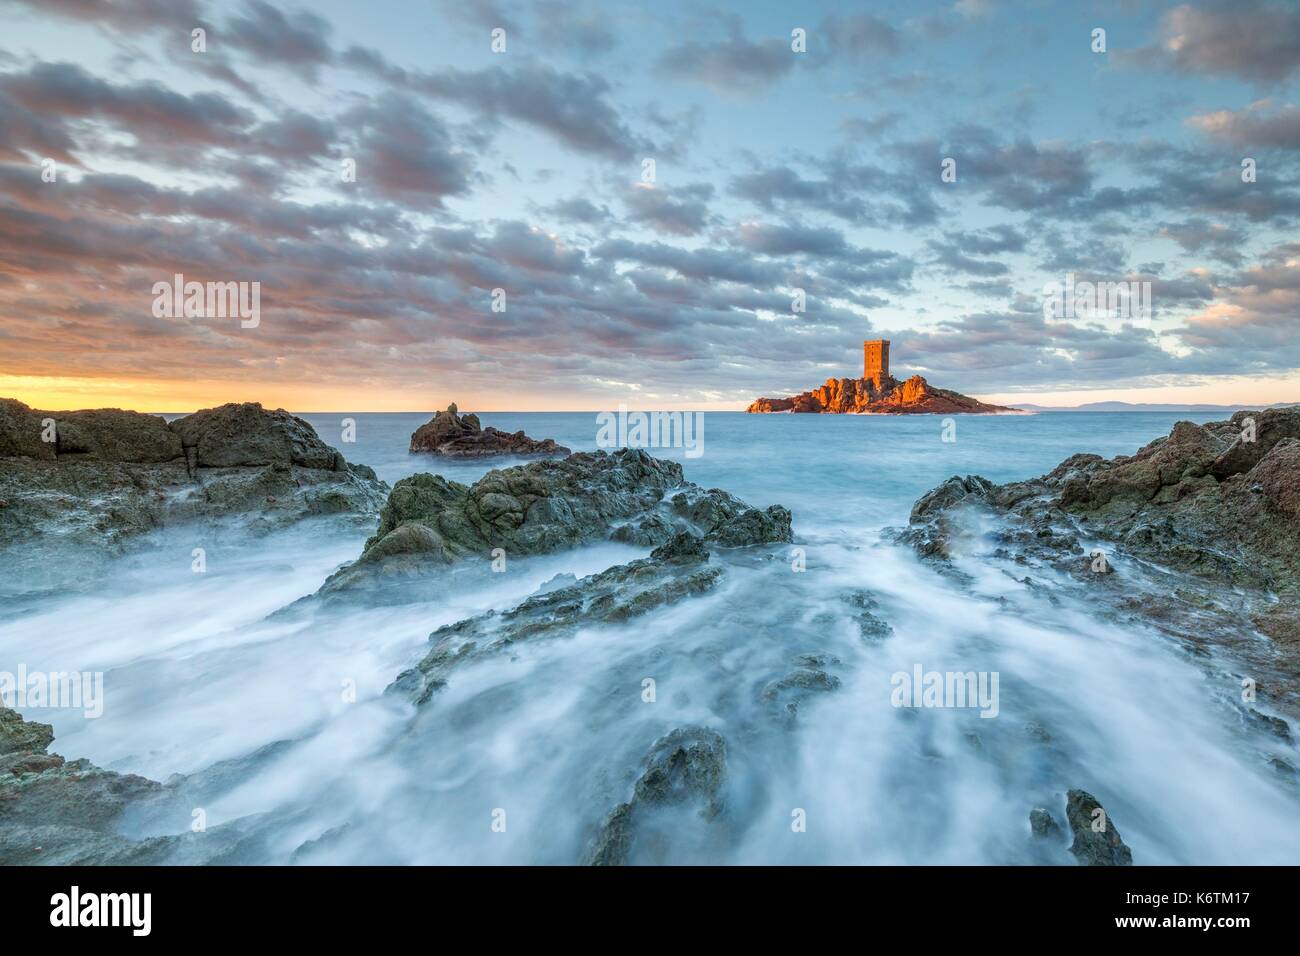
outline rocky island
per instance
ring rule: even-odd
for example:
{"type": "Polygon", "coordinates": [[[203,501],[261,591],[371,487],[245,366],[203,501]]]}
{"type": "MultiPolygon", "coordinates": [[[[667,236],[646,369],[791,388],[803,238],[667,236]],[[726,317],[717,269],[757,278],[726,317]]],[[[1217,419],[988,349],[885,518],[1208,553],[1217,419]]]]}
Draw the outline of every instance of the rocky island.
{"type": "Polygon", "coordinates": [[[559,445],[552,439],[536,440],[529,437],[521,430],[514,433],[507,433],[492,427],[482,428],[477,415],[467,413],[459,416],[457,407],[454,403],[412,434],[410,452],[425,452],[453,458],[474,458],[498,455],[533,456],[561,456],[570,454],[570,449],[559,445]]]}
{"type": "Polygon", "coordinates": [[[750,413],[771,413],[775,412],[855,414],[984,414],[1023,413],[1016,409],[988,404],[950,390],[933,387],[919,374],[900,382],[889,374],[889,340],[864,341],[864,376],[858,379],[832,378],[819,388],[784,398],[758,398],[746,410],[750,413]]]}

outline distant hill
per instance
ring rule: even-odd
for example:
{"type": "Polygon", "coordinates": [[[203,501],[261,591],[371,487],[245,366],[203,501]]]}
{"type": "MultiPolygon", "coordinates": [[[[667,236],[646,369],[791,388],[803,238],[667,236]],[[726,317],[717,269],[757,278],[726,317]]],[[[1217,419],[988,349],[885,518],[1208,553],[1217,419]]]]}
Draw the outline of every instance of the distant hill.
{"type": "Polygon", "coordinates": [[[1270,405],[1248,404],[1224,405],[1188,403],[1133,403],[1118,401],[1104,401],[1081,404],[1077,406],[1046,406],[1028,403],[1015,403],[1011,407],[1028,411],[1043,412],[1159,412],[1218,413],[1230,414],[1241,409],[1259,409],[1273,407],[1291,407],[1300,403],[1275,403],[1270,405]]]}

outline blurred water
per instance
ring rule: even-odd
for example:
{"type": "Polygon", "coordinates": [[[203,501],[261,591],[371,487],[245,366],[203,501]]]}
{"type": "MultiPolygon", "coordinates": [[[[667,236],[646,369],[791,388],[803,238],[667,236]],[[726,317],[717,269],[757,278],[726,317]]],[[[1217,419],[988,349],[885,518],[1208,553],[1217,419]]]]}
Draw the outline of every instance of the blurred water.
{"type": "MultiPolygon", "coordinates": [[[[1063,790],[1080,786],[1099,797],[1139,863],[1267,863],[1300,859],[1296,791],[1261,759],[1280,745],[1246,728],[1216,702],[1216,677],[1164,637],[1101,620],[1087,606],[1058,605],[996,569],[971,564],[972,587],[956,586],[878,536],[881,527],[905,524],[912,501],[951,474],[979,473],[999,482],[1041,474],[1074,452],[1131,453],[1181,416],[1143,413],[957,417],[955,442],[943,442],[941,418],[708,414],[701,458],[664,448],[697,484],[727,489],[754,504],[790,506],[808,572],[793,573],[788,547],[713,556],[727,574],[721,588],[625,626],[588,628],[568,639],[528,642],[454,674],[448,688],[421,712],[382,689],[425,652],[428,632],[484,610],[510,607],[557,573],[589,574],[645,553],[612,543],[510,564],[509,574],[420,604],[381,608],[331,608],[267,617],[315,589],[331,571],[357,555],[365,536],[309,523],[271,538],[214,549],[207,574],[191,574],[189,553],[202,529],[166,535],[88,595],[51,602],[39,612],[0,623],[0,667],[106,671],[106,714],[96,721],[68,711],[27,711],[56,725],[56,751],[165,780],[291,740],[204,798],[210,826],[268,813],[261,862],[490,862],[575,863],[603,815],[628,796],[642,757],[656,738],[679,726],[710,726],[728,741],[727,810],[717,825],[686,821],[662,854],[671,862],[930,863],[1070,863],[1062,845],[1037,847],[1028,835],[1028,810],[1041,804],[1062,818],[1063,790]],[[926,670],[999,672],[1000,714],[988,720],[969,709],[902,710],[891,705],[891,675],[921,664],[926,670]],[[805,654],[823,654],[840,687],[801,701],[796,719],[774,712],[761,691],[805,654]],[[864,641],[845,596],[867,593],[894,636],[864,641]],[[641,700],[644,678],[657,681],[657,701],[641,700]],[[509,815],[505,833],[491,828],[497,809],[509,815]],[[806,832],[790,828],[794,811],[806,814],[806,832]]],[[[406,452],[410,434],[428,414],[305,414],[324,438],[390,482],[423,469],[471,482],[493,465],[444,462],[406,452]],[[356,443],[340,444],[343,418],[356,419],[356,443]]],[[[482,414],[482,423],[592,451],[597,433],[595,414],[482,414]]],[[[184,832],[191,809],[178,805],[171,816],[140,822],[141,832],[184,832]]]]}

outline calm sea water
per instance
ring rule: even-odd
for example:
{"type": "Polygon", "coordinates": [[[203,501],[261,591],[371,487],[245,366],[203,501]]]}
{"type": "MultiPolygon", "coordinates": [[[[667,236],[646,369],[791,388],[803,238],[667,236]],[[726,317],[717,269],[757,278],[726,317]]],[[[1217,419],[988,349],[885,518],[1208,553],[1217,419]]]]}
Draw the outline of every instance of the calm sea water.
{"type": "MultiPolygon", "coordinates": [[[[418,712],[383,689],[426,652],[429,632],[482,611],[510,608],[556,574],[586,575],[645,553],[625,545],[603,544],[511,563],[484,585],[401,607],[333,607],[275,616],[357,555],[367,533],[306,524],[266,539],[207,542],[200,527],[162,537],[91,590],[0,625],[0,656],[33,669],[103,671],[105,715],[92,721],[68,710],[27,714],[55,724],[57,752],[161,779],[242,761],[220,784],[130,824],[132,835],[187,832],[199,798],[210,825],[254,828],[244,862],[575,863],[602,817],[628,796],[649,745],[676,727],[709,726],[727,740],[726,812],[717,827],[686,816],[670,824],[662,859],[685,863],[1072,863],[1063,841],[1044,847],[1029,837],[1028,812],[1041,805],[1063,820],[1064,791],[1078,786],[1097,795],[1139,863],[1294,863],[1300,856],[1297,790],[1265,762],[1270,755],[1296,762],[1292,746],[1247,726],[1221,701],[1236,685],[1156,632],[1120,626],[1073,602],[993,566],[965,565],[971,584],[956,584],[880,537],[880,528],[905,524],[913,500],[950,475],[977,473],[999,482],[1042,474],[1073,453],[1130,454],[1185,415],[1137,413],[1076,413],[956,418],[956,441],[943,442],[942,418],[705,414],[701,458],[664,448],[699,485],[725,488],[753,504],[789,506],[808,570],[797,572],[785,545],[754,554],[713,553],[726,578],[718,589],[622,626],[584,629],[568,638],[526,643],[458,672],[434,703],[418,712]],[[891,676],[915,668],[1000,674],[998,717],[957,708],[910,711],[893,706],[891,676]],[[802,655],[817,655],[840,685],[800,702],[796,720],[771,711],[763,690],[795,670],[802,655]],[[866,594],[895,631],[887,640],[864,641],[846,598],[866,594]],[[209,546],[207,573],[192,574],[190,552],[209,546]],[[647,676],[658,683],[654,704],[641,698],[647,676]],[[505,834],[491,828],[497,809],[509,814],[505,834]],[[795,811],[805,814],[806,830],[791,830],[795,811]]],[[[391,482],[422,469],[470,482],[492,466],[408,455],[409,436],[428,414],[305,414],[324,439],[391,482]],[[344,417],[356,419],[356,443],[340,444],[344,417]]],[[[595,414],[485,414],[483,423],[591,451],[597,443],[595,414]]]]}
{"type": "MultiPolygon", "coordinates": [[[[1183,419],[1202,422],[1223,416],[1162,413],[1045,413],[1028,416],[955,416],[955,442],[942,441],[944,418],[936,416],[753,415],[738,413],[704,413],[703,454],[688,459],[682,449],[652,449],[654,454],[681,462],[688,479],[706,487],[721,487],[756,505],[783,504],[795,511],[797,525],[806,530],[854,532],[905,523],[912,502],[952,474],[980,474],[999,483],[1043,474],[1072,453],[1089,452],[1107,456],[1130,454],[1183,419]]],[[[431,417],[424,413],[360,414],[302,414],[350,460],[369,464],[389,483],[417,471],[430,470],[470,482],[500,462],[450,463],[407,452],[410,434],[431,417]],[[357,423],[355,444],[341,444],[343,418],[353,418],[357,423]]],[[[522,429],[532,438],[551,438],[576,451],[596,451],[598,427],[596,413],[482,413],[482,424],[510,432],[522,429]]]]}

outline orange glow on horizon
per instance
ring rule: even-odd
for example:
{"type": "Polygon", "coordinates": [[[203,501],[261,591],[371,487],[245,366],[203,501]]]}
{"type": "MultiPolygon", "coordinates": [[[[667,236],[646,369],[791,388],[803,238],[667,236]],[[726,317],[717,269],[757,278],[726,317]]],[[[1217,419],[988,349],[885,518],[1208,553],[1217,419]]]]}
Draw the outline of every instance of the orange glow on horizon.
{"type": "Polygon", "coordinates": [[[266,408],[284,408],[296,413],[329,412],[431,412],[455,402],[462,411],[493,412],[552,411],[598,411],[616,409],[620,403],[648,409],[742,411],[749,401],[700,403],[655,401],[652,395],[639,395],[632,401],[627,393],[585,394],[577,391],[543,393],[513,392],[503,397],[501,390],[481,391],[450,384],[400,388],[363,384],[343,386],[311,386],[270,382],[213,380],[159,380],[28,376],[0,374],[0,397],[16,399],[35,409],[58,411],[113,407],[151,413],[186,413],[231,402],[259,402],[266,408]]]}
{"type": "MultiPolygon", "coordinates": [[[[461,409],[483,412],[560,411],[600,411],[619,407],[620,403],[636,408],[674,410],[743,411],[750,399],[703,401],[660,400],[649,390],[630,396],[627,392],[587,393],[576,390],[546,393],[485,391],[437,383],[405,388],[365,384],[341,386],[226,380],[120,379],[0,374],[0,397],[15,398],[33,408],[54,411],[114,407],[146,412],[186,413],[235,401],[257,401],[269,408],[284,408],[297,412],[409,412],[438,410],[455,401],[461,409]]],[[[1256,378],[1233,377],[1202,385],[1041,392],[983,393],[971,396],[995,404],[1029,403],[1067,407],[1097,401],[1122,401],[1136,403],[1200,403],[1226,405],[1259,405],[1300,402],[1300,372],[1280,377],[1256,378]]]]}

